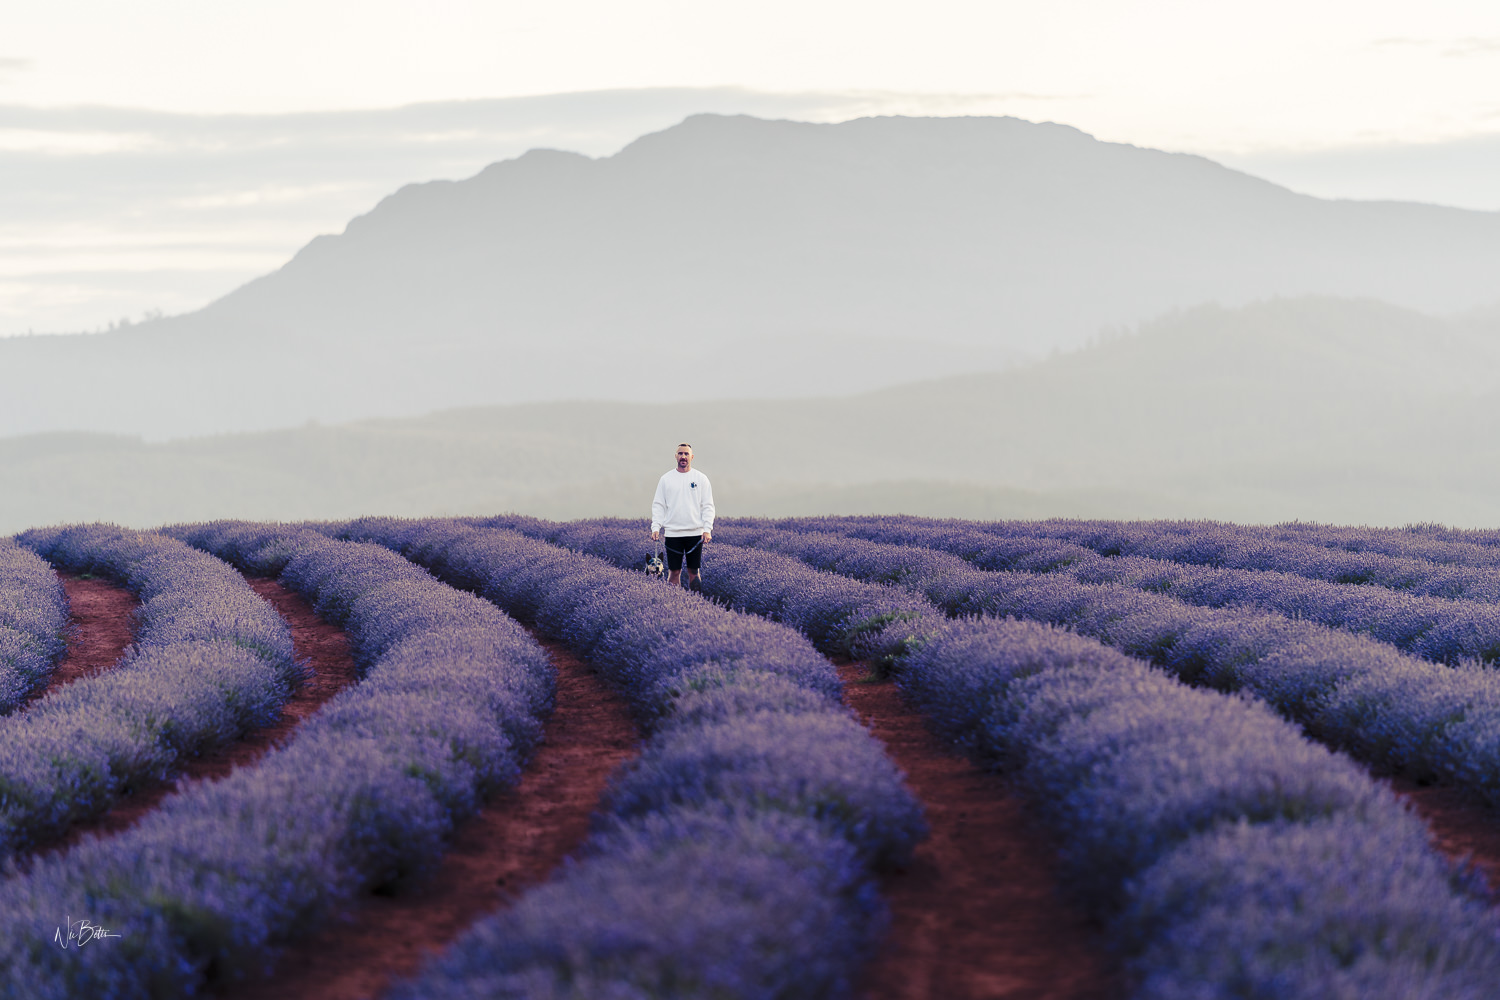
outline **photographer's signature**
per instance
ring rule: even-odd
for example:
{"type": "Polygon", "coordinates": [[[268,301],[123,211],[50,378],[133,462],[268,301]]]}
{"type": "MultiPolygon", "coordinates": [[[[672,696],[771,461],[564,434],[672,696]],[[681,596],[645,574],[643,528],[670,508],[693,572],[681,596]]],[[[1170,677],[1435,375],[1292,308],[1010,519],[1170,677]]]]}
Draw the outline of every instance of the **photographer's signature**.
{"type": "Polygon", "coordinates": [[[65,924],[57,929],[54,938],[55,942],[65,950],[71,947],[80,947],[92,941],[107,938],[120,938],[121,934],[112,932],[85,919],[73,921],[70,916],[65,919],[65,924]]]}

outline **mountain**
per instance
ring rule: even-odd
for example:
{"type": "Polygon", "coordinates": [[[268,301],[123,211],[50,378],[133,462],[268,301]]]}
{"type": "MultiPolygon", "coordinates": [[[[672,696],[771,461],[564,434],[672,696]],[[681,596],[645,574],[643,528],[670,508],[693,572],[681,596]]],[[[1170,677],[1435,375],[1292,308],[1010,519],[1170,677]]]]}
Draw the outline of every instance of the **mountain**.
{"type": "Polygon", "coordinates": [[[842,398],[722,401],[696,404],[561,402],[455,409],[425,416],[151,443],[119,435],[51,433],[0,440],[0,533],[44,523],[105,519],[137,525],[225,517],[287,519],[521,511],[545,516],[640,515],[678,440],[692,441],[726,514],[897,512],[973,517],[1208,517],[1245,521],[1311,520],[1389,524],[1435,520],[1467,526],[1500,522],[1500,316],[1447,321],[1367,300],[1307,298],[1266,301],[1237,309],[1203,307],[1168,315],[1130,334],[1009,371],[926,381],[842,398]]]}
{"type": "Polygon", "coordinates": [[[1070,127],[1004,118],[871,118],[833,125],[700,115],[600,159],[544,149],[493,165],[469,180],[408,185],[334,236],[318,237],[281,268],[195,313],[99,335],[0,340],[0,435],[47,430],[125,431],[155,438],[429,412],[440,407],[570,399],[658,401],[844,395],[908,380],[1003,368],[1022,357],[1078,346],[1100,331],[1212,300],[1229,307],[1275,295],[1369,296],[1432,313],[1452,313],[1493,303],[1500,264],[1500,215],[1423,205],[1329,201],[1302,196],[1197,157],[1098,141],[1070,127]]]}

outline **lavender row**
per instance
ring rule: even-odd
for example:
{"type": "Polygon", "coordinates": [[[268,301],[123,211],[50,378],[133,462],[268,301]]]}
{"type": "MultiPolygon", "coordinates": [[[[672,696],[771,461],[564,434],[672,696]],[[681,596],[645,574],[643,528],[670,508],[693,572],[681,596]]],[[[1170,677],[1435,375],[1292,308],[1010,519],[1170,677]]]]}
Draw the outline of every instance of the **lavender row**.
{"type": "Polygon", "coordinates": [[[882,543],[929,548],[961,557],[981,569],[997,571],[1061,572],[1087,583],[1116,583],[1166,595],[1193,605],[1251,607],[1365,635],[1434,662],[1456,663],[1469,658],[1489,662],[1500,659],[1500,605],[1486,601],[1444,599],[1362,585],[1331,583],[1294,574],[1268,570],[1229,569],[1172,562],[1143,556],[1103,556],[1084,546],[1057,539],[1022,535],[1001,537],[975,526],[892,516],[884,519],[800,518],[779,522],[740,520],[728,526],[754,530],[780,525],[804,532],[828,532],[882,543]]]}
{"type": "Polygon", "coordinates": [[[25,712],[0,719],[0,860],[60,835],[72,825],[101,814],[131,789],[166,779],[183,760],[274,722],[302,675],[286,624],[228,565],[168,538],[107,526],[77,526],[24,533],[19,540],[65,570],[106,575],[132,588],[142,599],[137,641],[112,671],[78,680],[33,703],[25,712]]]}
{"type": "Polygon", "coordinates": [[[1500,568],[1500,531],[1448,529],[1435,525],[1424,525],[1395,529],[1337,526],[1298,522],[1281,524],[1268,528],[1247,528],[1243,530],[1268,532],[1274,539],[1309,543],[1332,549],[1354,552],[1368,551],[1403,558],[1417,559],[1444,564],[1500,568]]]}
{"type": "Polygon", "coordinates": [[[52,567],[33,553],[17,545],[11,539],[0,539],[0,715],[10,712],[45,685],[65,650],[70,608],[67,596],[52,567]]]}
{"type": "MultiPolygon", "coordinates": [[[[1062,520],[1038,522],[1043,525],[1061,525],[1067,530],[1106,530],[1147,531],[1159,536],[1203,535],[1228,548],[1244,551],[1282,543],[1311,546],[1343,553],[1370,553],[1406,560],[1452,566],[1500,568],[1500,533],[1493,530],[1458,530],[1428,524],[1403,528],[1371,528],[1292,522],[1268,526],[1201,521],[1195,522],[1154,521],[1148,522],[1075,521],[1062,520]]],[[[1013,526],[1026,527],[1026,522],[997,522],[987,526],[1009,536],[1013,526]]],[[[1358,563],[1344,565],[1358,573],[1358,563]]]]}
{"type": "Polygon", "coordinates": [[[897,677],[904,691],[945,735],[1015,775],[1060,842],[1064,872],[1082,896],[1104,919],[1137,975],[1136,996],[1152,998],[1480,998],[1489,994],[1500,968],[1500,931],[1482,880],[1448,863],[1431,848],[1421,820],[1355,765],[1310,742],[1260,704],[1185,687],[1156,670],[1087,639],[1031,621],[976,619],[948,624],[898,660],[897,677]]]}
{"type": "MultiPolygon", "coordinates": [[[[1000,541],[1053,543],[1052,550],[1061,560],[1080,550],[1106,556],[1138,556],[1180,563],[1230,569],[1276,571],[1339,584],[1371,585],[1430,597],[1500,602],[1500,569],[1484,565],[1461,565],[1383,554],[1374,550],[1348,551],[1316,543],[1248,534],[1257,530],[1220,522],[1144,522],[1049,520],[1025,522],[934,521],[908,516],[866,516],[843,518],[789,518],[776,521],[776,526],[799,530],[827,530],[835,521],[843,524],[837,530],[880,541],[891,541],[907,530],[934,526],[952,532],[974,532],[983,546],[983,535],[1000,541]]],[[[1002,545],[994,551],[1002,561],[1007,548],[1002,545]]]]}
{"type": "MultiPolygon", "coordinates": [[[[1261,705],[1212,692],[1195,691],[1097,642],[1037,623],[980,619],[954,623],[891,590],[822,573],[786,556],[715,547],[703,574],[705,592],[726,603],[761,608],[834,645],[845,643],[857,621],[884,620],[907,640],[895,646],[897,682],[941,734],[985,762],[1015,773],[1059,838],[1069,885],[1110,924],[1111,937],[1131,958],[1144,997],[1483,997],[1500,967],[1500,934],[1481,885],[1431,851],[1424,826],[1388,791],[1346,760],[1312,743],[1261,705]]],[[[641,525],[609,520],[553,524],[528,519],[507,524],[633,569],[645,550],[641,525]]]]}
{"type": "Polygon", "coordinates": [[[220,642],[242,647],[265,660],[291,667],[294,656],[290,631],[275,609],[256,594],[236,571],[222,561],[157,532],[137,531],[106,524],[33,529],[16,536],[16,540],[62,571],[103,577],[132,591],[142,604],[137,612],[136,645],[145,649],[177,642],[220,642]]]}
{"type": "Polygon", "coordinates": [[[892,582],[922,594],[950,615],[1007,615],[1063,626],[1160,665],[1191,684],[1253,694],[1320,739],[1376,765],[1401,770],[1417,780],[1433,780],[1463,788],[1492,803],[1500,803],[1500,674],[1476,666],[1444,667],[1401,654],[1390,646],[1309,623],[1244,609],[1207,609],[1113,584],[1085,584],[1065,575],[980,571],[952,554],[828,534],[749,529],[742,524],[715,537],[792,556],[814,566],[870,582],[892,582]]]}
{"type": "Polygon", "coordinates": [[[1455,565],[1367,550],[1350,552],[1310,542],[1248,537],[1236,526],[1212,522],[1097,522],[1041,521],[1037,522],[1008,522],[984,525],[986,531],[1007,537],[1049,538],[1073,542],[1104,555],[1140,555],[1175,562],[1235,569],[1273,570],[1336,583],[1372,585],[1426,596],[1500,602],[1500,567],[1455,565]]]}
{"type": "Polygon", "coordinates": [[[249,552],[257,572],[281,566],[281,578],[345,628],[364,671],[363,680],[334,697],[296,730],[294,739],[220,781],[195,782],[169,797],[134,827],[112,838],[88,838],[66,853],[39,858],[0,887],[0,996],[47,998],[90,996],[149,998],[199,995],[207,987],[268,972],[282,941],[316,928],[342,898],[405,878],[439,858],[455,822],[474,811],[485,796],[516,781],[554,695],[549,660],[525,631],[486,602],[450,589],[386,550],[272,526],[216,524],[175,530],[174,534],[225,554],[249,552]],[[86,920],[119,936],[61,949],[56,936],[65,918],[86,920]]]}
{"type": "MultiPolygon", "coordinates": [[[[836,574],[817,571],[785,557],[743,548],[713,546],[713,572],[701,578],[704,595],[734,609],[784,623],[802,633],[821,651],[886,665],[918,636],[946,617],[928,601],[898,587],[865,584],[836,574]]],[[[551,522],[529,517],[506,516],[475,520],[471,523],[507,529],[562,547],[601,558],[624,570],[642,570],[652,552],[638,523],[612,518],[569,522],[551,522]]]]}
{"type": "MultiPolygon", "coordinates": [[[[1432,542],[1481,547],[1500,547],[1500,529],[1465,529],[1453,528],[1433,523],[1410,524],[1403,528],[1390,530],[1403,536],[1432,542]]],[[[1376,531],[1380,529],[1347,529],[1376,531]]]]}
{"type": "Polygon", "coordinates": [[[1140,557],[1099,558],[1093,565],[1072,567],[1068,571],[1082,583],[1112,582],[1173,597],[1186,603],[1207,607],[1250,607],[1370,637],[1426,660],[1454,665],[1470,659],[1490,664],[1500,659],[1500,604],[1483,601],[1426,597],[1376,587],[1330,583],[1286,573],[1193,566],[1140,557]]]}
{"type": "Polygon", "coordinates": [[[395,997],[739,997],[820,998],[846,995],[883,926],[884,910],[870,876],[874,868],[906,859],[924,830],[920,809],[882,749],[839,702],[840,683],[830,664],[797,633],[529,538],[455,523],[370,520],[349,524],[342,536],[380,541],[556,637],[596,666],[651,733],[638,760],[613,776],[593,833],[577,862],[509,909],[482,921],[395,997]]]}
{"type": "MultiPolygon", "coordinates": [[[[1036,522],[942,522],[952,525],[970,525],[1007,537],[1041,528],[1041,537],[1049,537],[1049,528],[1060,527],[1067,532],[1119,532],[1185,539],[1196,535],[1209,546],[1242,553],[1260,551],[1271,557],[1277,544],[1308,545],[1338,553],[1370,553],[1406,560],[1452,566],[1500,568],[1500,531],[1449,529],[1434,525],[1417,525],[1404,528],[1373,528],[1290,522],[1273,525],[1248,525],[1211,521],[1122,521],[1054,519],[1036,522]]],[[[1359,563],[1345,563],[1343,569],[1360,574],[1359,563]]]]}
{"type": "Polygon", "coordinates": [[[1371,585],[1439,598],[1500,601],[1500,568],[1481,565],[1458,565],[1411,556],[1391,555],[1370,549],[1355,551],[1330,547],[1314,541],[1272,537],[1240,526],[1216,522],[1125,522],[1054,521],[979,523],[984,530],[999,536],[1047,538],[1073,542],[1105,555],[1137,555],[1184,563],[1234,569],[1273,570],[1336,583],[1371,585]]]}

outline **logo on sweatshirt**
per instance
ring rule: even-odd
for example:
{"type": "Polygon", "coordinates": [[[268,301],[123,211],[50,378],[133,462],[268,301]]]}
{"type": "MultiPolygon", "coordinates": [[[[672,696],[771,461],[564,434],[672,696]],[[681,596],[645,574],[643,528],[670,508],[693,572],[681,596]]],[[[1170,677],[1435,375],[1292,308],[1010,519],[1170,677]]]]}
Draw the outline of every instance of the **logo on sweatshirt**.
{"type": "Polygon", "coordinates": [[[689,484],[691,489],[696,489],[697,483],[695,482],[690,482],[689,484]]]}

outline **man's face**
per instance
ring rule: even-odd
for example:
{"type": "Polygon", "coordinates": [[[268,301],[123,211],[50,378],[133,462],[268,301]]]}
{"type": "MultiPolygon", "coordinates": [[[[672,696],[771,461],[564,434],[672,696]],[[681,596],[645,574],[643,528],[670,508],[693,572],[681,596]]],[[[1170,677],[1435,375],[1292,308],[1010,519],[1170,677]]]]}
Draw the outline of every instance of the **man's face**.
{"type": "Polygon", "coordinates": [[[691,448],[685,446],[677,448],[676,455],[676,467],[679,472],[685,472],[690,470],[693,456],[691,448]]]}

